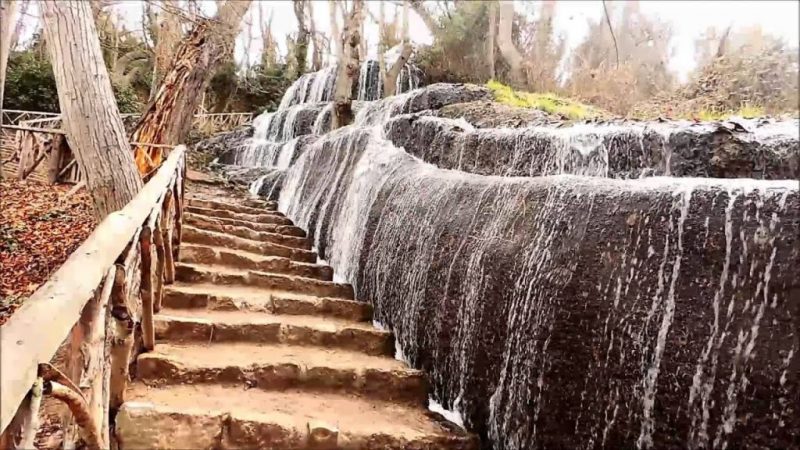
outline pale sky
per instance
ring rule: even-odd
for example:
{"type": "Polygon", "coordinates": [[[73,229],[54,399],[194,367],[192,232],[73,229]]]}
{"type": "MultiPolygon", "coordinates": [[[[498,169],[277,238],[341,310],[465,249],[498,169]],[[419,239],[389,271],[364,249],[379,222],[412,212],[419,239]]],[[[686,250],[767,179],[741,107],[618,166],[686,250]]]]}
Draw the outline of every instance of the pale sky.
{"type": "MultiPolygon", "coordinates": [[[[694,67],[694,42],[710,25],[722,29],[730,25],[735,29],[758,25],[768,32],[796,45],[800,39],[800,2],[796,0],[726,1],[706,1],[644,0],[640,2],[643,13],[657,17],[672,24],[674,30],[673,55],[669,67],[683,80],[694,67]]],[[[250,39],[250,60],[257,63],[262,48],[259,24],[262,8],[265,17],[273,13],[273,34],[281,46],[281,51],[285,53],[284,38],[286,34],[296,32],[297,28],[291,0],[255,1],[245,20],[253,22],[253,35],[250,39]]],[[[556,32],[563,33],[567,41],[567,52],[579,44],[584,37],[587,30],[586,24],[589,19],[596,20],[602,17],[603,7],[601,0],[559,0],[556,7],[555,22],[556,32]]],[[[126,0],[116,7],[128,28],[140,29],[141,2],[137,0],[126,0]]],[[[410,31],[413,42],[423,44],[431,43],[432,37],[419,17],[411,9],[410,16],[410,31]]],[[[317,29],[328,34],[330,20],[327,0],[317,0],[313,3],[317,29]]],[[[367,18],[364,28],[373,58],[377,47],[377,25],[367,18]]],[[[244,43],[248,38],[245,26],[237,42],[236,58],[240,63],[245,60],[244,43]]],[[[202,0],[204,10],[211,14],[215,10],[214,0],[202,0]]],[[[379,9],[378,0],[371,0],[366,3],[377,18],[379,9]]],[[[394,13],[395,6],[394,2],[387,2],[385,8],[388,21],[394,13]]],[[[525,10],[525,1],[515,0],[517,11],[525,10]]],[[[33,31],[29,25],[26,30],[27,34],[33,31]]],[[[529,0],[534,5],[539,1],[529,0]]],[[[31,14],[38,14],[31,8],[31,14]]]]}

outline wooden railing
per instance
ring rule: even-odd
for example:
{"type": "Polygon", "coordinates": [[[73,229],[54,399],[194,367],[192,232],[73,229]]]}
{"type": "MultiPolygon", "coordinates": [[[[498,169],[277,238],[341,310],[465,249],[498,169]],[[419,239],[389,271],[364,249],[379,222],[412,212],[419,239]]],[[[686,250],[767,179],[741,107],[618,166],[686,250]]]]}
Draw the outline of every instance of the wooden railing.
{"type": "Polygon", "coordinates": [[[123,403],[128,379],[128,365],[134,356],[133,331],[140,323],[145,352],[154,348],[153,314],[160,309],[163,285],[173,283],[181,235],[185,170],[185,146],[179,146],[172,151],[153,177],[124,208],[107,216],[85,241],[49,279],[23,304],[0,330],[0,430],[5,438],[23,429],[23,439],[33,439],[42,392],[65,402],[88,448],[109,448],[108,419],[123,403]],[[53,367],[49,362],[62,361],[63,367],[53,367]],[[58,353],[66,352],[67,358],[53,358],[58,353]],[[106,310],[110,312],[108,325],[106,310]]]}
{"type": "Polygon", "coordinates": [[[41,119],[60,118],[60,113],[55,113],[36,111],[26,111],[22,110],[2,109],[2,123],[11,125],[21,123],[19,122],[41,119]]]}
{"type": "Polygon", "coordinates": [[[232,130],[253,121],[253,113],[205,113],[203,114],[196,114],[194,117],[193,126],[200,131],[209,134],[232,130]]]}

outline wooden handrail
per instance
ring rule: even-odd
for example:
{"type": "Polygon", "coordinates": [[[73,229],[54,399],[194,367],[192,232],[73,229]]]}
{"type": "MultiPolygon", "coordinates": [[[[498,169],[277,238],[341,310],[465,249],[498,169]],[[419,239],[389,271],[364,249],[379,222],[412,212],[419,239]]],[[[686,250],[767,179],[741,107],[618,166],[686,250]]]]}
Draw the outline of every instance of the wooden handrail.
{"type": "MultiPolygon", "coordinates": [[[[173,228],[169,228],[171,238],[169,251],[176,251],[175,246],[179,244],[182,188],[186,148],[178,145],[171,153],[156,173],[137,195],[122,209],[108,215],[55,273],[23,304],[0,330],[0,419],[0,430],[5,430],[37,378],[39,364],[49,362],[79,320],[86,304],[100,291],[110,269],[121,260],[128,261],[136,258],[123,256],[138,250],[140,231],[151,223],[153,214],[159,215],[168,192],[176,197],[173,228]]],[[[129,270],[138,270],[138,266],[137,267],[125,268],[129,270]]]]}

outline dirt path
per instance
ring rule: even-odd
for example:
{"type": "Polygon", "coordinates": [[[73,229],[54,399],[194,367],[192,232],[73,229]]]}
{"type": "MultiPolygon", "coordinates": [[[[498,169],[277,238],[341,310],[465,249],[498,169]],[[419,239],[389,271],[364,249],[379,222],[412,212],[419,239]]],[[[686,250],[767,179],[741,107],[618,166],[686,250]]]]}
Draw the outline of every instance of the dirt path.
{"type": "Polygon", "coordinates": [[[162,309],[156,317],[157,349],[138,358],[137,375],[116,420],[116,435],[121,449],[163,448],[382,449],[473,449],[478,447],[476,439],[427,409],[428,387],[424,374],[394,359],[394,336],[371,325],[371,305],[353,300],[352,286],[333,282],[333,272],[329,266],[316,264],[317,258],[304,234],[271,204],[244,199],[232,192],[192,182],[187,188],[186,225],[176,283],[166,289],[162,309]]]}

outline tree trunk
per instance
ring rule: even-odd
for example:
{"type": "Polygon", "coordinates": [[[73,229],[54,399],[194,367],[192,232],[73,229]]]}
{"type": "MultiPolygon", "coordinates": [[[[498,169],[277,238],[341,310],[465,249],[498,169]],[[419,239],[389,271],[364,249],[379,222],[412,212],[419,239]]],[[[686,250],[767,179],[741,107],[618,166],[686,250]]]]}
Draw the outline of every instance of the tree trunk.
{"type": "Polygon", "coordinates": [[[510,77],[513,83],[519,86],[525,82],[524,77],[523,68],[524,60],[522,55],[515,46],[513,39],[512,32],[514,16],[514,8],[513,1],[507,0],[501,0],[499,8],[499,20],[497,40],[498,47],[501,54],[510,67],[510,77]]]}
{"type": "Polygon", "coordinates": [[[353,120],[352,105],[352,88],[355,78],[359,75],[360,63],[359,47],[360,43],[359,31],[363,20],[363,14],[364,0],[353,0],[350,15],[346,20],[343,33],[342,52],[342,57],[339,61],[336,82],[334,90],[334,104],[331,130],[350,124],[353,120]]]}
{"type": "MultiPolygon", "coordinates": [[[[385,83],[387,70],[386,69],[385,53],[387,49],[386,46],[386,36],[387,32],[386,28],[385,11],[385,2],[379,2],[379,34],[378,51],[379,73],[379,79],[385,83]]],[[[385,86],[384,86],[380,96],[385,96],[386,94],[385,86]]]]}
{"type": "Polygon", "coordinates": [[[398,58],[387,72],[384,81],[384,89],[385,97],[391,96],[397,94],[397,82],[400,72],[407,63],[411,55],[413,48],[409,41],[405,41],[403,45],[400,56],[398,58]]]}
{"type": "Polygon", "coordinates": [[[343,42],[337,18],[337,13],[336,0],[329,0],[329,11],[331,34],[331,42],[334,49],[334,56],[337,61],[341,61],[343,51],[343,42]]]}
{"type": "Polygon", "coordinates": [[[307,67],[308,42],[309,34],[308,28],[305,22],[305,12],[306,0],[293,0],[294,11],[298,25],[298,30],[294,50],[294,56],[296,65],[297,77],[301,76],[306,71],[307,67]]]}
{"type": "Polygon", "coordinates": [[[308,20],[308,25],[313,45],[312,62],[312,71],[319,71],[322,67],[322,40],[316,26],[314,15],[314,1],[309,1],[306,9],[308,20]]]}
{"type": "Polygon", "coordinates": [[[262,70],[273,67],[277,64],[277,49],[276,42],[272,34],[271,28],[274,10],[270,11],[269,18],[265,20],[264,13],[265,9],[262,5],[260,9],[260,24],[263,47],[262,56],[261,58],[262,70]]]}
{"type": "Polygon", "coordinates": [[[101,218],[125,206],[142,187],[142,180],[136,172],[133,159],[105,65],[89,3],[81,1],[46,0],[40,3],[44,17],[44,27],[58,91],[60,108],[68,143],[84,173],[86,184],[93,198],[97,217],[101,218]]]}
{"type": "Polygon", "coordinates": [[[2,119],[2,109],[4,94],[4,87],[8,60],[11,49],[11,41],[14,25],[14,19],[17,3],[15,0],[0,0],[0,122],[2,119]]]}
{"type": "MultiPolygon", "coordinates": [[[[178,17],[174,14],[168,11],[163,11],[161,20],[157,24],[156,42],[154,46],[155,60],[154,59],[153,77],[151,84],[150,101],[154,99],[170,66],[182,37],[181,24],[178,17]]],[[[179,8],[176,0],[163,0],[173,8],[179,8]]]]}
{"type": "MultiPolygon", "coordinates": [[[[148,144],[177,145],[185,140],[190,130],[194,113],[200,102],[210,79],[227,51],[234,43],[238,26],[250,5],[251,0],[229,0],[220,7],[214,20],[201,20],[179,46],[169,72],[166,76],[157,94],[145,112],[131,135],[131,141],[148,144]]],[[[163,147],[137,146],[135,153],[136,165],[142,175],[149,174],[161,164],[163,147]]]]}
{"type": "Polygon", "coordinates": [[[495,1],[489,1],[487,5],[489,12],[489,35],[486,43],[487,47],[487,63],[489,70],[490,79],[494,79],[496,77],[495,66],[495,48],[497,37],[497,5],[495,1]]]}

